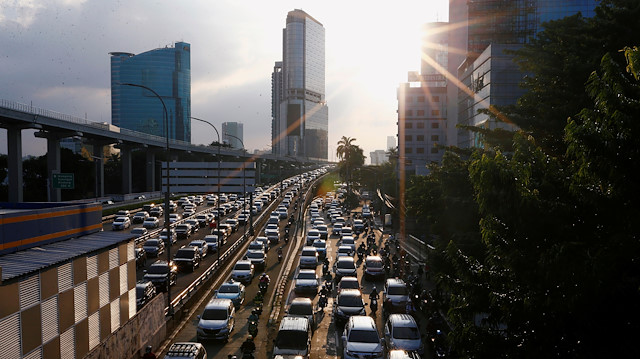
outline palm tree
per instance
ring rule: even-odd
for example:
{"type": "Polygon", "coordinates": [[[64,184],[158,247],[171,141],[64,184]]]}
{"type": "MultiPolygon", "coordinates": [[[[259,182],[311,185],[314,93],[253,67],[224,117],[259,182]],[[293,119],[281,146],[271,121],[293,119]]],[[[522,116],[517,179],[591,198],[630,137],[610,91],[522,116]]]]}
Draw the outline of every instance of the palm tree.
{"type": "Polygon", "coordinates": [[[349,154],[351,151],[352,146],[353,148],[353,142],[357,139],[353,138],[350,138],[346,136],[342,136],[342,139],[337,142],[338,146],[336,150],[336,154],[342,161],[343,157],[347,162],[349,158],[349,154]]]}

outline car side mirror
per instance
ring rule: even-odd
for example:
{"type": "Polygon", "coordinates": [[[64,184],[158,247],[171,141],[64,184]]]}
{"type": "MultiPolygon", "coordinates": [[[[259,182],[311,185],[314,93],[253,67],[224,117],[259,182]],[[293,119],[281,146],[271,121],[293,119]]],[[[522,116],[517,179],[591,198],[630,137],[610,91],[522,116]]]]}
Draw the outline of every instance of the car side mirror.
{"type": "Polygon", "coordinates": [[[143,273],[146,274],[147,272],[146,268],[145,270],[144,268],[143,273]]]}
{"type": "Polygon", "coordinates": [[[197,315],[197,319],[200,320],[201,318],[201,316],[199,315],[197,315]]]}

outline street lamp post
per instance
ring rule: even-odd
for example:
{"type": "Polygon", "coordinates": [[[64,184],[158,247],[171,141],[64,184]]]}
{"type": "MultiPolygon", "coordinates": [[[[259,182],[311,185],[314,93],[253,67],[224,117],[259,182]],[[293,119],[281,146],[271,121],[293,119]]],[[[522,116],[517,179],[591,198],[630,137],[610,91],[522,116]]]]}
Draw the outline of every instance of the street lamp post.
{"type": "MultiPolygon", "coordinates": [[[[216,228],[219,228],[220,218],[221,220],[220,211],[220,173],[221,161],[220,152],[221,142],[220,135],[216,127],[211,123],[207,121],[194,117],[189,117],[192,119],[205,123],[209,125],[214,129],[216,133],[218,138],[217,147],[218,151],[217,156],[218,163],[217,170],[217,198],[216,202],[217,210],[217,221],[216,228]]],[[[221,250],[220,235],[218,235],[218,246],[217,251],[218,263],[220,263],[220,252],[221,250]]]]}
{"type": "MultiPolygon", "coordinates": [[[[164,201],[164,226],[167,232],[168,243],[167,248],[167,262],[169,266],[171,262],[171,229],[169,216],[170,208],[170,176],[169,159],[170,155],[169,136],[169,120],[166,105],[161,96],[154,90],[146,86],[138,84],[128,83],[121,83],[118,85],[143,88],[154,94],[160,101],[163,107],[164,113],[164,121],[166,132],[165,131],[166,143],[166,156],[167,184],[164,201]]],[[[168,312],[171,317],[173,314],[173,308],[171,304],[171,292],[168,284],[167,286],[167,299],[169,311],[168,312]]]]}
{"type": "MultiPolygon", "coordinates": [[[[246,209],[246,205],[247,201],[246,196],[246,178],[245,174],[246,164],[247,163],[243,162],[243,192],[242,190],[243,198],[243,210],[246,209]]],[[[237,136],[226,133],[224,134],[227,136],[233,138],[237,140],[241,143],[243,151],[246,152],[246,148],[242,140],[238,137],[237,136]]],[[[250,229],[253,233],[252,216],[251,209],[253,205],[252,201],[250,202],[251,206],[249,211],[250,229]]],[[[245,238],[247,234],[247,222],[245,219],[244,232],[245,238]]]]}

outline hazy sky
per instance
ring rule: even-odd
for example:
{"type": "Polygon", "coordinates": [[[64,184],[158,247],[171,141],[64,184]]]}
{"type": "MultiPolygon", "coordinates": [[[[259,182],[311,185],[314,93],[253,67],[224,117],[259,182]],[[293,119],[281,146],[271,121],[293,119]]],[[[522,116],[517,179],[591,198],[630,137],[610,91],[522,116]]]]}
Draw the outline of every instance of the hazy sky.
{"type": "MultiPolygon", "coordinates": [[[[326,97],[329,108],[329,159],[335,158],[336,142],[343,136],[355,137],[368,159],[370,151],[386,148],[386,136],[396,134],[397,108],[396,90],[399,83],[406,82],[407,71],[420,70],[420,25],[433,21],[448,21],[448,0],[420,0],[385,2],[366,1],[210,0],[195,1],[140,0],[0,0],[0,99],[10,100],[98,122],[111,122],[109,52],[123,51],[137,54],[182,40],[191,44],[191,115],[210,121],[218,127],[225,121],[244,122],[244,143],[249,150],[270,148],[271,104],[271,74],[274,62],[282,60],[282,34],[288,10],[302,9],[324,25],[326,33],[326,97]]],[[[32,131],[23,131],[24,154],[40,155],[46,153],[46,141],[33,136],[32,131]]],[[[216,136],[208,125],[193,121],[192,140],[193,144],[210,143],[216,136]]],[[[6,131],[0,129],[0,152],[6,153],[6,131]]]]}

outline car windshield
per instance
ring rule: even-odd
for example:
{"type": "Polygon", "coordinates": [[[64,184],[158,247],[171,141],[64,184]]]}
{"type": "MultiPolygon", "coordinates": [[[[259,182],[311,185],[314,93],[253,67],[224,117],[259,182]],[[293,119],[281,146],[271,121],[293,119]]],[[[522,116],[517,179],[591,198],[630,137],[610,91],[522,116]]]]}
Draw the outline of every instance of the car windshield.
{"type": "Polygon", "coordinates": [[[361,297],[362,296],[352,295],[339,295],[338,298],[338,304],[339,306],[352,307],[364,307],[363,301],[361,297]]]}
{"type": "Polygon", "coordinates": [[[178,250],[178,251],[175,256],[177,258],[189,258],[189,259],[193,258],[194,254],[194,252],[190,250],[178,250]]]}
{"type": "Polygon", "coordinates": [[[114,221],[114,223],[121,223],[125,222],[125,219],[123,218],[116,218],[114,221]]]}
{"type": "Polygon", "coordinates": [[[249,249],[252,250],[257,250],[262,251],[263,249],[263,245],[259,243],[252,243],[254,244],[250,244],[249,249]]]}
{"type": "Polygon", "coordinates": [[[258,251],[253,252],[253,251],[247,254],[248,258],[260,259],[264,258],[264,254],[261,252],[256,252],[258,251]]]}
{"type": "Polygon", "coordinates": [[[227,310],[225,309],[205,309],[201,317],[201,319],[206,320],[226,320],[227,318],[227,310]]]}
{"type": "Polygon", "coordinates": [[[302,272],[298,274],[298,279],[317,279],[315,273],[307,272],[302,272]]]}
{"type": "Polygon", "coordinates": [[[303,250],[301,255],[305,257],[315,257],[317,252],[314,250],[303,250]]]}
{"type": "Polygon", "coordinates": [[[388,288],[388,295],[406,295],[407,293],[407,288],[404,286],[392,286],[388,288]]]}
{"type": "Polygon", "coordinates": [[[195,241],[197,242],[193,242],[189,243],[189,246],[199,247],[199,248],[203,247],[203,243],[199,241],[195,241]]]}
{"type": "Polygon", "coordinates": [[[296,331],[280,330],[276,338],[276,346],[280,349],[302,350],[306,350],[308,340],[306,331],[296,331]]]}
{"type": "Polygon", "coordinates": [[[250,270],[251,268],[251,264],[247,263],[239,263],[235,265],[234,270],[250,270]]]}
{"type": "Polygon", "coordinates": [[[348,340],[349,342],[370,343],[378,343],[380,340],[377,331],[369,330],[351,330],[348,340]]]}
{"type": "Polygon", "coordinates": [[[309,303],[294,303],[290,306],[288,314],[295,315],[305,315],[303,316],[312,315],[313,313],[313,309],[311,304],[309,303]]]}
{"type": "Polygon", "coordinates": [[[324,242],[315,242],[314,241],[313,246],[320,249],[325,249],[326,247],[326,243],[324,242]]]}
{"type": "Polygon", "coordinates": [[[239,293],[239,287],[235,285],[222,285],[219,290],[220,293],[239,293]]]}
{"type": "Polygon", "coordinates": [[[176,230],[187,230],[189,227],[186,225],[178,225],[177,227],[176,225],[176,230]]]}
{"type": "Polygon", "coordinates": [[[131,234],[137,235],[141,235],[146,233],[145,229],[143,228],[133,228],[135,229],[131,230],[131,234]]]}
{"type": "Polygon", "coordinates": [[[399,339],[420,339],[420,333],[417,327],[396,327],[393,331],[393,337],[399,339]]]}
{"type": "Polygon", "coordinates": [[[144,244],[145,247],[157,247],[159,245],[158,240],[147,240],[144,244]]]}
{"type": "Polygon", "coordinates": [[[377,260],[370,260],[366,262],[367,267],[374,268],[382,268],[382,262],[377,260]]]}
{"type": "Polygon", "coordinates": [[[148,272],[150,274],[164,274],[168,273],[169,269],[169,267],[165,265],[153,265],[149,267],[148,272]]]}
{"type": "Polygon", "coordinates": [[[345,245],[351,245],[355,243],[353,239],[349,238],[343,238],[342,242],[344,246],[345,245]]]}
{"type": "Polygon", "coordinates": [[[351,252],[351,248],[349,247],[341,247],[338,249],[338,253],[345,254],[349,254],[351,252]]]}
{"type": "Polygon", "coordinates": [[[354,263],[351,261],[339,261],[337,264],[337,268],[344,269],[355,269],[354,263]]]}

